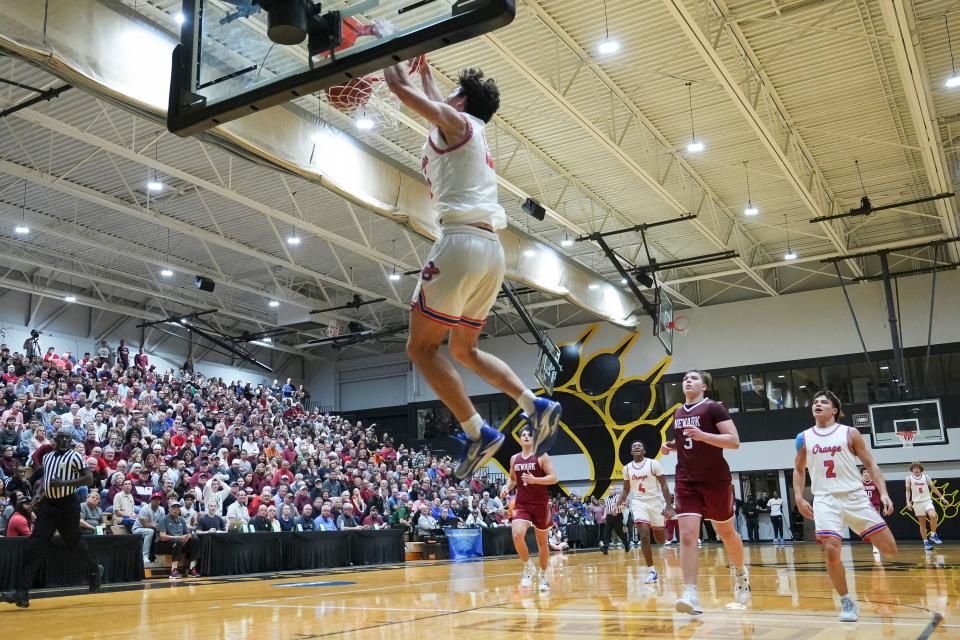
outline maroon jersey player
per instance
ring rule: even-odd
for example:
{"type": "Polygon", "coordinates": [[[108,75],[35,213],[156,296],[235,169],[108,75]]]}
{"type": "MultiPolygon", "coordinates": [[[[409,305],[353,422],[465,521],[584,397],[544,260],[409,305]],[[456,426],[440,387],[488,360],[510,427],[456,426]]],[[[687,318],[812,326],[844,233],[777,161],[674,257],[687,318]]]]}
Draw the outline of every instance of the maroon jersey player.
{"type": "Polygon", "coordinates": [[[536,455],[534,447],[534,430],[528,423],[520,431],[521,452],[512,456],[510,463],[510,479],[500,492],[504,500],[516,486],[517,491],[511,522],[514,545],[524,566],[521,582],[521,587],[531,587],[535,570],[525,539],[526,532],[531,525],[535,528],[540,569],[538,590],[547,592],[550,588],[546,575],[549,559],[548,533],[552,525],[552,516],[547,486],[558,482],[549,454],[536,455]]]}
{"type": "MultiPolygon", "coordinates": [[[[861,471],[864,489],[871,505],[876,512],[882,515],[882,508],[879,488],[873,480],[871,475],[868,469],[864,468],[861,471]]],[[[876,556],[880,556],[880,550],[874,544],[873,552],[876,556]]]]}
{"type": "Polygon", "coordinates": [[[680,559],[685,588],[682,596],[676,603],[677,611],[699,615],[702,611],[697,592],[698,556],[697,544],[702,519],[711,520],[725,547],[735,571],[734,598],[742,604],[750,597],[749,579],[744,564],[743,542],[734,527],[734,494],[729,467],[723,456],[723,449],[737,449],[740,443],[736,428],[723,404],[705,397],[711,381],[710,374],[700,371],[689,371],[683,377],[684,403],[675,410],[672,440],[665,442],[661,451],[665,455],[675,451],[678,457],[675,474],[674,499],[680,534],[680,559]]]}

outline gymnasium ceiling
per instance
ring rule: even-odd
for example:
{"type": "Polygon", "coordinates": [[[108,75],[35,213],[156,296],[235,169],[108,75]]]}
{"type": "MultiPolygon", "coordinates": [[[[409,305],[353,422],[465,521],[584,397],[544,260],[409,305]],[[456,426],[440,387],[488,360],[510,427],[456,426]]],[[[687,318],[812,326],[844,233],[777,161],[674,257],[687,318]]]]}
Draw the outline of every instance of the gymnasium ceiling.
{"type": "MultiPolygon", "coordinates": [[[[560,245],[570,232],[555,221],[538,222],[520,211],[521,196],[531,196],[562,215],[566,226],[601,232],[696,213],[698,219],[649,231],[651,253],[661,262],[733,249],[738,258],[662,273],[679,308],[717,304],[837,286],[836,273],[820,259],[957,234],[957,197],[824,224],[809,224],[810,218],[857,207],[863,192],[854,161],[859,161],[864,187],[875,206],[952,190],[960,175],[960,89],[943,86],[952,71],[943,19],[946,14],[960,46],[960,12],[954,0],[639,0],[609,3],[609,31],[622,47],[612,56],[596,52],[605,30],[601,1],[518,0],[517,19],[507,28],[431,55],[431,64],[445,86],[464,66],[479,66],[500,85],[504,104],[486,134],[500,174],[513,188],[500,194],[513,224],[616,282],[620,279],[593,244],[560,245]],[[706,145],[700,154],[686,150],[692,136],[687,83],[691,83],[696,137],[706,145]],[[745,161],[756,216],[748,218],[745,161]],[[891,30],[899,14],[905,29],[891,30]]],[[[212,142],[177,138],[157,123],[72,88],[53,100],[18,111],[0,121],[0,286],[59,296],[71,290],[81,303],[159,317],[218,307],[216,321],[227,331],[262,330],[281,323],[269,300],[301,312],[346,303],[354,294],[388,301],[323,317],[343,322],[353,319],[375,329],[401,324],[416,277],[388,278],[396,263],[416,270],[430,242],[307,181],[237,156],[212,142]],[[290,215],[315,227],[290,247],[290,215]],[[214,295],[193,290],[193,274],[205,274],[218,282],[214,295]],[[145,183],[157,174],[167,187],[158,195],[148,193],[145,183]],[[13,234],[22,215],[32,230],[28,237],[13,234]],[[159,275],[169,264],[173,277],[159,275]]],[[[423,127],[407,113],[396,126],[361,134],[346,117],[327,109],[324,116],[408,170],[418,171],[423,127]]],[[[590,321],[589,313],[533,291],[524,297],[544,329],[590,321]]],[[[44,90],[64,82],[17,59],[2,58],[0,78],[44,90]]],[[[179,0],[122,0],[145,17],[174,33],[179,0]]],[[[932,252],[926,249],[893,252],[894,271],[930,267],[932,252]]],[[[612,241],[621,253],[639,264],[647,262],[636,233],[612,241]]],[[[0,107],[12,107],[36,95],[8,83],[0,89],[0,107]]],[[[842,262],[844,277],[877,274],[875,258],[842,262]]],[[[492,335],[506,334],[518,319],[505,308],[487,326],[492,335]]],[[[399,348],[399,342],[381,342],[351,349],[351,355],[399,348]]],[[[291,334],[272,347],[296,351],[308,336],[291,334]]],[[[339,352],[320,347],[313,352],[323,358],[339,352]]],[[[940,261],[957,261],[957,255],[941,251],[940,261]]]]}

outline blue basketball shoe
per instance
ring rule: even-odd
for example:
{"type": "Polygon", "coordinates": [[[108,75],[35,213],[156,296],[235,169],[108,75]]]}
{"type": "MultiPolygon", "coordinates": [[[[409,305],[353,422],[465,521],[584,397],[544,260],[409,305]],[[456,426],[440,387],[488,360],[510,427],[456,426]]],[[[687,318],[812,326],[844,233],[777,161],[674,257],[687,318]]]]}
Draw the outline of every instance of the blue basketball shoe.
{"type": "Polygon", "coordinates": [[[534,429],[534,442],[535,454],[539,456],[549,451],[555,442],[559,432],[559,424],[562,412],[561,404],[540,396],[534,400],[535,407],[533,416],[527,416],[524,412],[522,415],[530,422],[534,429]]]}
{"type": "Polygon", "coordinates": [[[929,540],[938,545],[942,544],[942,540],[936,532],[931,532],[928,536],[929,540]]]}
{"type": "Polygon", "coordinates": [[[454,439],[461,443],[462,448],[454,474],[460,480],[470,477],[476,469],[487,463],[495,454],[505,440],[505,435],[485,423],[482,426],[479,440],[472,440],[464,433],[457,434],[454,439]]]}

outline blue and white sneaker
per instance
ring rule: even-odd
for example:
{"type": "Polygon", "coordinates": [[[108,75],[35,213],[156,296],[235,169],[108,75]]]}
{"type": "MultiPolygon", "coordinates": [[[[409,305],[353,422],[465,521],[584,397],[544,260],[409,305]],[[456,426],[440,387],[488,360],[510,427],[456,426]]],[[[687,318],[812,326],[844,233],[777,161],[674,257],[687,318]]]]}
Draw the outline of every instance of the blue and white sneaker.
{"type": "Polygon", "coordinates": [[[942,544],[942,540],[936,532],[931,532],[928,536],[929,540],[938,545],[942,544]]]}
{"type": "Polygon", "coordinates": [[[562,412],[560,403],[538,396],[534,401],[535,408],[533,416],[527,416],[526,413],[521,414],[530,422],[534,429],[534,443],[535,455],[539,456],[549,451],[554,444],[559,433],[559,423],[562,412]]]}
{"type": "Polygon", "coordinates": [[[929,539],[924,541],[924,549],[927,551],[932,551],[934,547],[933,543],[932,543],[929,539]]]}
{"type": "Polygon", "coordinates": [[[462,480],[471,476],[477,468],[487,463],[495,454],[505,440],[505,436],[497,430],[484,423],[481,429],[481,436],[479,440],[470,440],[463,432],[455,437],[463,446],[454,474],[458,479],[462,480]]]}

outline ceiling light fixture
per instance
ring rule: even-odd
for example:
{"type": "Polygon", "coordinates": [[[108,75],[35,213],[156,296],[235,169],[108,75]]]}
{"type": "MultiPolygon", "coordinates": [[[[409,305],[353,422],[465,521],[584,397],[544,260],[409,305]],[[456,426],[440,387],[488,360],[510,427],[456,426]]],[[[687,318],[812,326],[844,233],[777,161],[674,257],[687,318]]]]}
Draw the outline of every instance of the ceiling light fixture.
{"type": "Polygon", "coordinates": [[[268,306],[272,308],[276,308],[280,306],[280,302],[276,300],[271,300],[268,302],[268,306]]]}
{"type": "Polygon", "coordinates": [[[76,302],[76,297],[72,294],[69,294],[65,295],[64,300],[65,302],[72,303],[76,302]]]}
{"type": "Polygon", "coordinates": [[[759,213],[759,209],[753,205],[751,195],[749,179],[748,162],[744,160],[743,164],[746,178],[746,185],[748,198],[748,202],[744,210],[744,214],[747,216],[754,216],[759,213]]]}
{"type": "Polygon", "coordinates": [[[297,234],[295,227],[292,227],[291,231],[291,235],[287,239],[287,244],[291,246],[296,246],[300,245],[301,241],[297,234]]]}
{"type": "Polygon", "coordinates": [[[26,235],[31,231],[25,222],[25,208],[27,189],[27,181],[24,179],[23,188],[23,199],[21,209],[21,222],[15,228],[15,233],[21,235],[26,235]]]}
{"type": "Polygon", "coordinates": [[[960,74],[957,70],[954,57],[949,29],[948,16],[944,14],[945,27],[947,38],[948,48],[950,56],[952,73],[945,83],[945,87],[950,88],[960,87],[960,74]]]}
{"type": "Polygon", "coordinates": [[[261,338],[261,342],[268,344],[272,343],[272,338],[268,336],[261,338]]]}
{"type": "Polygon", "coordinates": [[[396,271],[395,267],[389,276],[389,280],[394,281],[399,281],[401,278],[401,274],[396,271]]]}
{"type": "Polygon", "coordinates": [[[175,22],[176,20],[177,24],[181,25],[185,23],[186,19],[183,13],[179,12],[174,15],[175,22]]]}
{"type": "Polygon", "coordinates": [[[588,285],[588,289],[593,290],[595,290],[599,288],[599,285],[596,283],[592,283],[588,285]]]}
{"type": "MultiPolygon", "coordinates": [[[[165,187],[164,183],[160,181],[155,167],[153,170],[153,174],[152,178],[149,178],[146,184],[147,190],[151,192],[159,192],[163,191],[165,187]]],[[[155,162],[158,163],[159,153],[159,138],[161,134],[158,131],[154,142],[155,158],[155,162]]]]}
{"type": "Polygon", "coordinates": [[[171,277],[175,274],[174,273],[171,269],[167,268],[165,268],[161,270],[160,274],[164,277],[171,277]]]}
{"type": "Polygon", "coordinates": [[[152,179],[147,181],[146,186],[149,191],[154,192],[161,192],[164,188],[164,184],[156,179],[152,179]]]}
{"type": "Polygon", "coordinates": [[[787,251],[784,256],[784,260],[793,260],[797,259],[798,255],[791,247],[790,243],[789,230],[789,225],[787,217],[787,214],[784,214],[786,234],[787,234],[787,251]]]}
{"type": "Polygon", "coordinates": [[[571,238],[565,233],[563,238],[560,243],[561,247],[569,247],[573,245],[575,241],[571,238]]]}
{"type": "Polygon", "coordinates": [[[361,116],[356,122],[356,127],[361,130],[367,131],[371,130],[375,127],[375,123],[373,119],[367,116],[361,116]]]}
{"type": "Polygon", "coordinates": [[[610,37],[607,13],[607,7],[606,0],[603,1],[603,9],[605,33],[604,39],[599,43],[598,48],[599,53],[605,55],[616,53],[620,48],[619,42],[610,37]]]}
{"type": "Polygon", "coordinates": [[[535,250],[531,249],[528,249],[524,250],[523,255],[526,257],[532,257],[536,255],[536,254],[535,250]]]}
{"type": "Polygon", "coordinates": [[[705,146],[702,142],[697,140],[695,133],[692,93],[692,82],[685,82],[688,89],[689,109],[691,128],[691,140],[687,147],[688,153],[698,153],[704,150],[705,146]]]}

